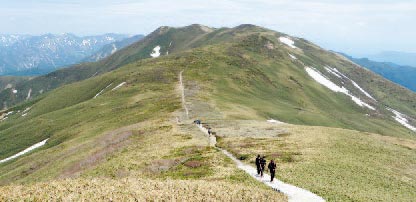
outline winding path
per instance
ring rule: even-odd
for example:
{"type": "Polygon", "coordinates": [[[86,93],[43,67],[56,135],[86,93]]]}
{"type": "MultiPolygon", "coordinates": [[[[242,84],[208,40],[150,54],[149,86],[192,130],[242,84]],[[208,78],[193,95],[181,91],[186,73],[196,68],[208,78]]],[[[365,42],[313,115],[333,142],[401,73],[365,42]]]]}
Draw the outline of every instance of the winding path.
{"type": "MultiPolygon", "coordinates": [[[[274,182],[270,182],[270,175],[265,173],[263,179],[257,175],[257,170],[253,167],[245,164],[236,158],[230,153],[226,150],[216,147],[216,137],[208,134],[208,130],[201,125],[203,124],[196,124],[199,129],[206,135],[209,137],[209,145],[217,148],[221,151],[228,157],[234,161],[238,168],[244,171],[252,177],[270,187],[274,190],[284,193],[288,198],[288,202],[324,202],[325,200],[321,197],[307,190],[297,187],[293,185],[287,184],[277,179],[274,180],[274,182]]],[[[183,106],[184,106],[187,117],[188,117],[188,110],[185,103],[185,96],[183,83],[182,76],[182,70],[179,75],[179,80],[183,106]]]]}

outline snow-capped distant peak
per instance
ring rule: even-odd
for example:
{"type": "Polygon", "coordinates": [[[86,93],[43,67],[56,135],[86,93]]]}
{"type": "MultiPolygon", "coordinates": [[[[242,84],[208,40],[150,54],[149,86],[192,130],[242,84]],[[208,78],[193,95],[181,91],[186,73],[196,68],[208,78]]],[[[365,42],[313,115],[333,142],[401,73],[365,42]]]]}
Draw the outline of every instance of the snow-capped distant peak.
{"type": "Polygon", "coordinates": [[[155,47],[150,55],[151,57],[155,58],[160,56],[160,51],[161,47],[159,45],[155,47]]]}
{"type": "Polygon", "coordinates": [[[109,41],[114,41],[116,40],[112,37],[108,36],[106,36],[106,40],[109,41]]]}
{"type": "Polygon", "coordinates": [[[291,39],[287,37],[279,37],[279,41],[282,43],[283,43],[292,48],[298,48],[294,45],[294,41],[291,39]]]}
{"type": "Polygon", "coordinates": [[[82,42],[82,45],[85,46],[90,46],[91,45],[90,40],[85,40],[85,38],[82,42]]]}

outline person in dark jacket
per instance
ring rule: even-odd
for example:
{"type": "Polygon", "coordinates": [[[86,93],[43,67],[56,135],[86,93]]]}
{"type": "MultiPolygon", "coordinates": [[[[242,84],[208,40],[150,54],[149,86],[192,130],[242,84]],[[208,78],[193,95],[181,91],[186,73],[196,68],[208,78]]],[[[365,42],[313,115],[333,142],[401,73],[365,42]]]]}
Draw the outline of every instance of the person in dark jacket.
{"type": "Polygon", "coordinates": [[[263,156],[262,158],[261,156],[260,163],[260,167],[261,167],[260,169],[261,173],[260,171],[260,176],[263,177],[263,175],[265,168],[266,163],[265,156],[263,156]]]}
{"type": "Polygon", "coordinates": [[[270,173],[271,177],[271,181],[272,183],[275,176],[276,166],[276,165],[274,161],[272,159],[268,165],[268,166],[270,173]]]}
{"type": "Polygon", "coordinates": [[[260,159],[261,159],[260,155],[257,155],[255,162],[257,169],[257,174],[260,175],[261,168],[260,165],[260,159]]]}

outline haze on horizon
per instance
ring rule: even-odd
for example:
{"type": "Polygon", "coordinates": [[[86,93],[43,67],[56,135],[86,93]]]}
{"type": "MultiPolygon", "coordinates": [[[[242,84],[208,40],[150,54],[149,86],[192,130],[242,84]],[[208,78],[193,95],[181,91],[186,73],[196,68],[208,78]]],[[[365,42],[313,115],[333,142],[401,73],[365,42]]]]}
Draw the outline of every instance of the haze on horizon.
{"type": "Polygon", "coordinates": [[[310,40],[327,49],[341,51],[354,55],[370,54],[385,51],[416,52],[416,40],[413,40],[416,35],[416,26],[412,26],[416,17],[416,0],[371,0],[363,1],[357,0],[345,1],[337,0],[333,1],[325,0],[293,0],[224,0],[220,1],[168,0],[164,1],[144,0],[137,1],[129,0],[92,0],[88,1],[76,0],[64,0],[60,1],[44,0],[22,0],[12,1],[0,0],[0,25],[2,34],[28,34],[37,35],[47,33],[73,33],[79,35],[87,35],[109,33],[147,34],[162,25],[173,26],[184,26],[196,23],[214,27],[231,27],[241,24],[254,24],[310,40]]]}

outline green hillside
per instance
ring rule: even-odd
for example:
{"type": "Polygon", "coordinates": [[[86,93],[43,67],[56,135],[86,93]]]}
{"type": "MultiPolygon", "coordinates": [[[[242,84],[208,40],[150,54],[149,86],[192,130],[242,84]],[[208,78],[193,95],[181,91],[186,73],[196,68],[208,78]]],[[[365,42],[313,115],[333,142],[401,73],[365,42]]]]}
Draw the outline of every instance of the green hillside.
{"type": "MultiPolygon", "coordinates": [[[[7,190],[14,190],[12,183],[22,183],[24,187],[13,196],[24,195],[29,199],[37,184],[25,187],[26,183],[41,183],[45,190],[51,189],[46,182],[52,180],[53,186],[60,187],[68,183],[91,187],[96,186],[96,179],[114,180],[119,184],[123,178],[128,183],[135,179],[157,184],[163,180],[177,180],[180,187],[192,187],[207,183],[201,192],[218,184],[226,190],[236,190],[235,195],[245,193],[241,201],[264,200],[268,192],[282,200],[286,200],[284,196],[276,192],[272,192],[262,184],[248,177],[218,150],[208,146],[208,141],[197,128],[191,124],[194,119],[201,119],[217,129],[220,146],[237,154],[251,158],[259,151],[252,146],[259,145],[264,153],[277,159],[282,168],[278,175],[290,183],[307,188],[328,200],[359,201],[377,200],[377,194],[386,192],[387,182],[373,183],[374,179],[381,180],[389,173],[370,173],[368,169],[395,170],[394,183],[400,192],[384,195],[386,202],[395,197],[406,201],[412,198],[415,185],[415,132],[398,123],[389,108],[399,111],[405,116],[408,124],[415,126],[416,110],[416,94],[354,64],[342,56],[326,51],[307,41],[252,25],[243,25],[233,28],[208,28],[198,24],[182,28],[161,27],[139,42],[120,51],[107,59],[94,63],[83,64],[34,79],[42,88],[46,84],[57,88],[11,108],[3,114],[13,111],[0,125],[0,159],[6,158],[34,144],[49,138],[45,146],[19,158],[0,164],[0,185],[10,185],[0,189],[0,199],[7,198],[7,190]],[[308,73],[306,67],[312,67],[328,80],[347,89],[349,94],[353,95],[374,108],[360,106],[345,94],[333,91],[317,82],[308,73]],[[179,73],[184,72],[186,105],[189,110],[189,120],[185,116],[178,87],[179,73]],[[333,173],[342,172],[363,176],[347,178],[342,174],[342,183],[329,187],[313,181],[337,183],[337,177],[333,173]],[[361,188],[367,183],[372,183],[370,195],[364,196],[366,190],[345,186],[352,183],[361,188]],[[161,57],[150,59],[150,54],[156,46],[160,46],[161,57]],[[381,161],[364,162],[353,158],[362,156],[373,157],[381,161]],[[284,43],[280,37],[293,39],[295,49],[284,43]],[[287,123],[282,125],[270,125],[266,119],[274,119],[287,123]],[[276,142],[277,148],[264,146],[262,140],[276,142]],[[339,73],[331,73],[327,67],[335,68],[339,73]],[[66,81],[52,81],[53,75],[66,81]],[[347,149],[349,144],[357,146],[355,150],[347,149]],[[400,163],[394,159],[395,155],[400,156],[400,163]],[[88,76],[97,71],[101,72],[93,77],[88,76]],[[374,97],[365,96],[363,89],[374,97]],[[312,174],[319,169],[322,175],[312,174]],[[319,158],[312,158],[314,154],[320,154],[319,158]],[[229,142],[236,142],[241,144],[236,146],[229,142]],[[303,142],[306,136],[310,142],[303,142]],[[359,146],[361,139],[366,142],[359,146]],[[71,181],[61,180],[72,177],[71,181]],[[289,153],[281,155],[281,150],[289,153]]],[[[62,196],[65,191],[61,189],[54,197],[62,196]]],[[[36,199],[46,199],[47,194],[36,199]]]]}

